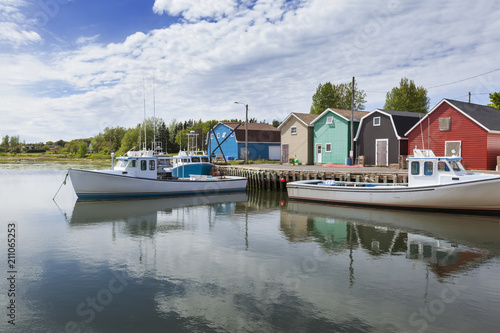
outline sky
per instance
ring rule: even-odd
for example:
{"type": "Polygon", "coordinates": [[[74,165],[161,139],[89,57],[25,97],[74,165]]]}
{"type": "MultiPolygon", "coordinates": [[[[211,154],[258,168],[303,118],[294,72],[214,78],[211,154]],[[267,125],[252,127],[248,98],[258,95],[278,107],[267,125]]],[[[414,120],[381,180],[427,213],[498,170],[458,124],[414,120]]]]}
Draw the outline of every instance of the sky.
{"type": "Polygon", "coordinates": [[[234,102],[248,103],[249,117],[262,121],[283,120],[291,112],[309,113],[313,95],[319,83],[348,83],[355,77],[358,88],[366,92],[365,111],[384,107],[386,94],[405,76],[428,90],[431,108],[445,98],[467,101],[469,91],[472,103],[485,104],[490,102],[488,94],[500,91],[500,1],[432,0],[413,1],[393,0],[59,0],[0,0],[0,136],[18,136],[27,143],[77,139],[95,136],[107,127],[134,127],[146,117],[157,116],[168,124],[172,121],[245,118],[245,106],[234,102]]]}

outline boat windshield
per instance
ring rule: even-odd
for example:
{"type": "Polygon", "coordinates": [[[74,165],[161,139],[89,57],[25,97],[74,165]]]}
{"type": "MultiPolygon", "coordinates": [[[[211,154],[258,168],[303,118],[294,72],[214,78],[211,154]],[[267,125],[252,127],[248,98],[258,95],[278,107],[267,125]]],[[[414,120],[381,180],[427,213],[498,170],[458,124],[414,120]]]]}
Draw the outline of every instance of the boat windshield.
{"type": "Polygon", "coordinates": [[[116,163],[116,168],[122,168],[124,169],[127,165],[128,161],[126,160],[118,160],[117,165],[116,163]]]}
{"type": "Polygon", "coordinates": [[[465,171],[465,170],[462,165],[459,161],[455,161],[453,160],[451,161],[450,162],[451,166],[454,171],[465,171]]]}
{"type": "Polygon", "coordinates": [[[208,157],[201,157],[202,162],[209,162],[209,161],[208,157]]]}
{"type": "Polygon", "coordinates": [[[448,165],[445,161],[439,161],[438,164],[438,171],[442,171],[449,172],[450,170],[450,169],[448,165]]]}

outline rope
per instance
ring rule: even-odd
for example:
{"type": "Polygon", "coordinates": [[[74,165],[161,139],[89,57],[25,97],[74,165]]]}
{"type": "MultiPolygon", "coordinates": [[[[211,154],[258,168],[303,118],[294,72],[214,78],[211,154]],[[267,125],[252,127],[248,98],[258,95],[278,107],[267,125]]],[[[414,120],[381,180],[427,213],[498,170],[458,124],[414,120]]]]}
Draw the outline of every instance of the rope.
{"type": "Polygon", "coordinates": [[[72,168],[69,168],[62,183],[56,193],[53,198],[53,200],[54,202],[56,197],[63,185],[66,185],[66,182],[69,175],[69,173],[71,169],[72,168]]]}

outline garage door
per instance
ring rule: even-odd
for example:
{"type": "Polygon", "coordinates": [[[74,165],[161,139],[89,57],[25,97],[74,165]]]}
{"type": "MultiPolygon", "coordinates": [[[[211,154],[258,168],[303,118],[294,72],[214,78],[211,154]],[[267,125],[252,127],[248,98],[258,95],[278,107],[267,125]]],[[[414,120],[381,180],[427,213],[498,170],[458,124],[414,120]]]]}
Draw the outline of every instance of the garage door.
{"type": "Polygon", "coordinates": [[[269,146],[269,160],[280,160],[280,146],[269,146]]]}

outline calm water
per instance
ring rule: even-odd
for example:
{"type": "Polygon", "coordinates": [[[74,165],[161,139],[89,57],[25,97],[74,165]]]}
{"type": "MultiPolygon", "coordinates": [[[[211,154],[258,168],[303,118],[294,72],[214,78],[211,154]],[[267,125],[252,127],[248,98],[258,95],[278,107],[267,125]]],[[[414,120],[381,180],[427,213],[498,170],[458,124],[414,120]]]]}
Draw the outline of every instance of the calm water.
{"type": "Polygon", "coordinates": [[[69,183],[61,188],[55,202],[51,200],[64,179],[66,166],[50,164],[2,165],[0,169],[0,191],[1,215],[0,246],[2,254],[0,277],[1,332],[496,332],[500,326],[500,221],[495,218],[358,209],[288,202],[284,194],[256,192],[218,196],[109,201],[78,201],[69,183]],[[8,224],[15,224],[16,233],[14,270],[8,266],[8,224]],[[15,326],[8,323],[15,314],[15,326]],[[14,288],[15,296],[8,292],[14,288]]]}

